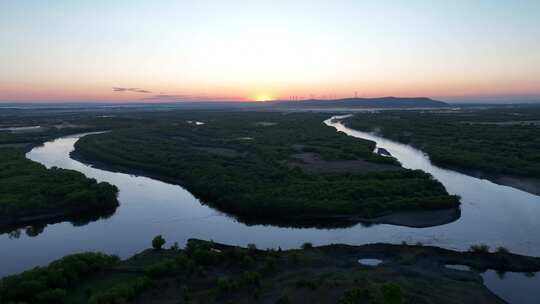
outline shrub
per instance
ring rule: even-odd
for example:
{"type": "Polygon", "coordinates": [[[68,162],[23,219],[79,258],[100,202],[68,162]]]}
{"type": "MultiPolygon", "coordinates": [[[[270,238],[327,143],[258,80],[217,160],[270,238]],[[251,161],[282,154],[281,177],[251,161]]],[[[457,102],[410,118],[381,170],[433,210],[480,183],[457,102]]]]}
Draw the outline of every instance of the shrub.
{"type": "Polygon", "coordinates": [[[496,252],[500,254],[509,254],[510,252],[507,248],[500,246],[498,248],[497,246],[496,252]]]}
{"type": "Polygon", "coordinates": [[[125,303],[129,300],[132,300],[135,296],[141,292],[150,285],[151,281],[146,277],[142,277],[130,281],[126,283],[122,283],[106,290],[97,292],[89,298],[88,304],[114,304],[125,303]]]}
{"type": "Polygon", "coordinates": [[[162,235],[159,235],[155,237],[154,238],[152,241],[152,247],[156,250],[161,250],[163,246],[166,242],[162,235]]]}
{"type": "Polygon", "coordinates": [[[145,274],[146,274],[151,277],[161,277],[173,274],[178,267],[177,264],[174,259],[166,259],[164,260],[159,262],[152,265],[148,266],[144,268],[145,274]]]}
{"type": "Polygon", "coordinates": [[[50,289],[37,294],[37,298],[40,303],[52,303],[50,304],[64,303],[64,302],[66,295],[66,291],[63,289],[58,288],[54,289],[50,289]]]}
{"type": "Polygon", "coordinates": [[[240,286],[241,285],[237,282],[231,279],[223,278],[218,278],[217,283],[217,287],[219,292],[224,293],[232,293],[238,290],[240,286]]]}
{"type": "Polygon", "coordinates": [[[199,248],[199,247],[196,242],[195,242],[192,240],[188,240],[188,241],[185,247],[184,252],[189,256],[191,256],[196,249],[199,248]]]}
{"type": "Polygon", "coordinates": [[[484,244],[481,244],[477,245],[472,245],[469,249],[470,252],[475,253],[489,253],[489,246],[484,244]]]}
{"type": "Polygon", "coordinates": [[[267,257],[265,260],[264,264],[262,268],[263,271],[268,273],[274,271],[276,268],[276,259],[271,257],[267,257]]]}
{"type": "Polygon", "coordinates": [[[313,244],[309,242],[306,242],[302,244],[301,248],[304,249],[311,249],[313,248],[313,244]]]}
{"type": "Polygon", "coordinates": [[[197,264],[202,265],[208,266],[215,265],[219,262],[219,255],[218,253],[211,250],[203,249],[197,249],[192,253],[192,258],[197,264]]]}
{"type": "Polygon", "coordinates": [[[176,263],[177,267],[183,269],[187,269],[190,261],[191,261],[184,253],[180,253],[174,258],[176,263]]]}
{"type": "Polygon", "coordinates": [[[251,243],[247,245],[248,251],[251,253],[255,252],[257,249],[256,245],[252,243],[251,243]]]}

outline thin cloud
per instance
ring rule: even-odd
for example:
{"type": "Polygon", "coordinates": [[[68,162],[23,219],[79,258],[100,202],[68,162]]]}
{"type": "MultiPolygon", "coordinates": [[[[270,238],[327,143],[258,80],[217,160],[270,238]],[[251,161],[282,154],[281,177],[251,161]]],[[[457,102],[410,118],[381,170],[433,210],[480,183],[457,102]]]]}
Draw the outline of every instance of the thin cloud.
{"type": "Polygon", "coordinates": [[[127,92],[144,93],[153,93],[150,91],[138,88],[132,88],[118,87],[114,87],[111,89],[115,92],[127,92]]]}

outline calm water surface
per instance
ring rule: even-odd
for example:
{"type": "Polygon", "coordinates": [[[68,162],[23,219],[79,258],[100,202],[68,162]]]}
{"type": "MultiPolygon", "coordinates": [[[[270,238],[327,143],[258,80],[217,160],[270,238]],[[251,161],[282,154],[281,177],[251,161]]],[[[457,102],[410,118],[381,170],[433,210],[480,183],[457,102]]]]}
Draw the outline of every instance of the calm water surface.
{"type": "Polygon", "coordinates": [[[343,243],[355,245],[376,242],[399,243],[403,242],[414,243],[418,242],[452,249],[465,250],[472,244],[484,243],[492,247],[504,246],[514,252],[530,255],[540,256],[540,197],[512,188],[434,166],[421,151],[374,135],[349,129],[340,123],[327,120],[326,124],[353,137],[370,139],[377,142],[377,147],[385,148],[407,168],[420,169],[430,173],[445,185],[448,192],[462,196],[462,215],[460,219],[449,224],[428,228],[413,228],[381,224],[368,227],[359,224],[349,228],[328,229],[308,228],[284,228],[267,225],[247,225],[204,205],[181,187],[144,177],[100,170],[71,159],[68,155],[81,135],[60,138],[35,148],[28,153],[26,157],[49,167],[55,166],[79,171],[90,177],[116,185],[119,189],[120,206],[112,217],[95,221],[83,226],[75,226],[67,222],[47,226],[41,234],[31,237],[22,232],[18,238],[8,234],[0,235],[0,276],[24,270],[37,265],[42,265],[67,254],[84,251],[101,251],[127,257],[150,246],[150,241],[156,234],[162,234],[170,244],[175,241],[183,245],[188,238],[211,239],[218,242],[239,245],[254,243],[260,248],[296,248],[306,241],[318,245],[336,243],[343,243]]]}

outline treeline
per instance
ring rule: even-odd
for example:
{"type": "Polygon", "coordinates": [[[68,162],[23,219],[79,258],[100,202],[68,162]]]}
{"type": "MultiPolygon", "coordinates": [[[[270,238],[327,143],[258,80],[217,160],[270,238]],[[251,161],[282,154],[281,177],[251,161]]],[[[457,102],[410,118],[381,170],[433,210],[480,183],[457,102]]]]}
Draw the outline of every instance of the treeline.
{"type": "Polygon", "coordinates": [[[64,303],[68,290],[72,289],[78,285],[80,281],[87,279],[98,273],[109,269],[119,261],[118,257],[97,253],[83,253],[66,256],[50,264],[46,267],[37,267],[33,269],[17,275],[8,276],[0,280],[0,303],[28,303],[43,304],[64,303]]]}
{"type": "Polygon", "coordinates": [[[375,131],[388,138],[415,146],[428,154],[430,158],[435,164],[472,171],[478,170],[488,174],[505,174],[529,177],[540,177],[540,107],[522,108],[486,109],[481,110],[469,109],[448,112],[430,111],[387,111],[379,113],[365,114],[358,114],[346,121],[347,126],[356,129],[366,131],[375,131]]]}
{"type": "Polygon", "coordinates": [[[48,169],[42,165],[26,159],[22,150],[14,149],[0,149],[0,222],[14,223],[22,217],[46,215],[50,212],[67,215],[81,213],[97,213],[118,207],[117,195],[118,189],[114,186],[104,182],[99,183],[94,179],[90,179],[77,171],[54,168],[48,169]]]}
{"type": "Polygon", "coordinates": [[[76,143],[76,155],[90,161],[96,161],[131,170],[143,171],[181,184],[210,205],[243,217],[257,218],[268,217],[281,218],[351,216],[371,217],[388,212],[406,209],[430,209],[454,207],[459,204],[458,198],[447,193],[442,184],[425,172],[401,169],[395,159],[373,154],[375,144],[370,141],[355,139],[322,124],[327,115],[311,113],[293,114],[244,112],[240,113],[228,112],[174,112],[160,115],[150,123],[117,130],[104,134],[86,136],[76,143]],[[313,153],[328,161],[363,159],[371,162],[395,165],[397,170],[354,174],[345,172],[341,173],[310,174],[290,165],[292,156],[298,153],[313,153]],[[188,121],[203,121],[204,125],[193,124],[188,121]]]}

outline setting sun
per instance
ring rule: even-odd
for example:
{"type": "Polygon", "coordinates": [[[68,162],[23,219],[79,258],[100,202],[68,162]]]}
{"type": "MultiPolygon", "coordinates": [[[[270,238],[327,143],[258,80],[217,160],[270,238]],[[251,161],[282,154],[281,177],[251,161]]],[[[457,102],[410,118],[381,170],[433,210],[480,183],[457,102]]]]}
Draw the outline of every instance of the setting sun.
{"type": "Polygon", "coordinates": [[[273,100],[273,97],[268,94],[260,94],[255,97],[255,101],[260,102],[268,101],[273,100]]]}

